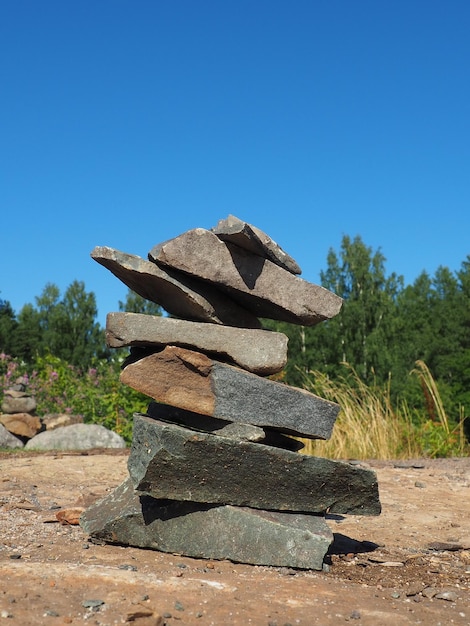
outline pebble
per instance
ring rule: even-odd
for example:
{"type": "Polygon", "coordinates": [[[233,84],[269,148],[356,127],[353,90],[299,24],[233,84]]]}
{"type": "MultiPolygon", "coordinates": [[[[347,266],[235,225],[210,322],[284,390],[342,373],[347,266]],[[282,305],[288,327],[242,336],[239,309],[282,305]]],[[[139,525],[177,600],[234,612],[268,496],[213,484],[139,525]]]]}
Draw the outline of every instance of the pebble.
{"type": "Polygon", "coordinates": [[[360,619],[361,619],[361,615],[360,611],[354,609],[350,615],[350,619],[355,619],[353,620],[360,619]]]}
{"type": "Polygon", "coordinates": [[[84,608],[87,608],[96,609],[104,604],[105,604],[105,602],[101,600],[97,599],[88,599],[90,600],[85,600],[81,603],[84,608]]]}
{"type": "Polygon", "coordinates": [[[123,565],[119,565],[118,569],[124,570],[137,571],[138,568],[135,566],[128,564],[121,564],[123,565]]]}
{"type": "Polygon", "coordinates": [[[174,605],[175,610],[179,611],[183,611],[185,610],[184,606],[181,602],[177,601],[176,601],[174,605]]]}
{"type": "Polygon", "coordinates": [[[416,481],[415,483],[415,487],[420,488],[426,488],[426,483],[420,481],[416,481]]]}
{"type": "Polygon", "coordinates": [[[434,596],[436,599],[440,599],[452,602],[456,601],[458,597],[456,593],[452,591],[444,591],[438,593],[434,596]]]}

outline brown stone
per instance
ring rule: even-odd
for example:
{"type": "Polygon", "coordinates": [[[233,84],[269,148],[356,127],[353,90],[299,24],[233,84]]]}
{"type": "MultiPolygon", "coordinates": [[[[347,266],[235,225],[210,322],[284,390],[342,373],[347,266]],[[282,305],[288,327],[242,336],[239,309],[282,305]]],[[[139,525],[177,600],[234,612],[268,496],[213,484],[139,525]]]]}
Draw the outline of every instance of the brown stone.
{"type": "Polygon", "coordinates": [[[126,366],[119,376],[122,382],[160,402],[190,411],[230,421],[277,429],[300,437],[329,438],[339,410],[339,406],[306,391],[264,378],[212,359],[201,353],[177,347],[169,346],[162,351],[145,357],[126,366]]]}
{"type": "Polygon", "coordinates": [[[108,313],[106,324],[106,337],[109,347],[140,346],[153,346],[159,348],[169,345],[173,345],[191,348],[207,353],[220,355],[223,360],[228,359],[244,369],[260,375],[268,375],[281,371],[287,362],[287,338],[284,334],[267,330],[239,328],[134,313],[108,313]]]}
{"type": "Polygon", "coordinates": [[[154,247],[149,253],[149,259],[161,266],[181,271],[193,277],[207,281],[226,293],[234,300],[258,317],[263,317],[303,325],[310,326],[331,318],[339,313],[343,300],[333,293],[318,285],[306,281],[281,268],[270,261],[232,244],[223,242],[213,233],[204,229],[196,228],[168,241],[154,247]]]}
{"type": "Polygon", "coordinates": [[[11,414],[0,414],[0,423],[11,433],[18,436],[30,438],[34,437],[41,429],[41,422],[39,417],[31,415],[27,413],[15,413],[11,414]]]}
{"type": "Polygon", "coordinates": [[[255,315],[245,310],[235,302],[215,288],[177,272],[160,268],[153,263],[135,255],[124,253],[109,247],[96,246],[91,253],[91,257],[110,271],[132,290],[144,298],[158,304],[170,314],[186,319],[251,328],[260,328],[261,324],[255,315]]]}
{"type": "Polygon", "coordinates": [[[241,220],[230,214],[227,218],[219,221],[216,226],[211,229],[221,240],[232,243],[253,253],[268,259],[277,265],[294,274],[301,274],[301,270],[296,261],[265,233],[258,228],[241,220]]]}

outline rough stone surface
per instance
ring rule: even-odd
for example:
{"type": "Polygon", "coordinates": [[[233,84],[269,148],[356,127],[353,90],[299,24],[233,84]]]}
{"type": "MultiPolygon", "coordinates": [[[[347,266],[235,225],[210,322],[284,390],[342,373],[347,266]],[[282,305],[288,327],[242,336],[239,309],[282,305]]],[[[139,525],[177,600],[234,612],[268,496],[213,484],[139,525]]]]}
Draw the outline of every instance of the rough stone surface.
{"type": "Polygon", "coordinates": [[[15,397],[11,395],[6,394],[3,399],[1,406],[2,413],[12,414],[17,413],[33,413],[35,410],[37,405],[36,401],[34,397],[28,395],[19,397],[15,397]]]}
{"type": "Polygon", "coordinates": [[[133,440],[128,463],[129,473],[137,490],[153,497],[250,507],[255,508],[312,513],[329,513],[364,515],[377,515],[381,512],[375,472],[341,462],[309,456],[252,442],[239,442],[212,434],[198,432],[137,414],[134,418],[133,440]]]}
{"type": "Polygon", "coordinates": [[[216,354],[223,360],[228,359],[246,370],[261,375],[269,375],[281,371],[287,362],[287,350],[288,338],[282,333],[258,329],[238,328],[205,323],[188,321],[171,318],[132,313],[108,313],[106,324],[106,337],[109,347],[140,346],[147,346],[160,348],[166,345],[173,345],[196,349],[206,353],[216,354]]]}
{"type": "Polygon", "coordinates": [[[235,367],[214,360],[200,353],[168,345],[163,351],[145,357],[133,363],[129,363],[122,371],[120,377],[122,382],[160,402],[198,413],[231,421],[276,428],[290,434],[314,438],[329,438],[339,410],[338,405],[301,389],[291,387],[282,383],[263,378],[235,367]]]}
{"type": "Polygon", "coordinates": [[[281,268],[270,261],[232,244],[223,242],[212,232],[201,228],[197,228],[156,246],[149,252],[149,259],[159,265],[179,270],[197,278],[208,281],[227,293],[242,306],[257,316],[309,326],[331,318],[339,313],[342,303],[342,299],[321,286],[306,281],[281,268]]]}
{"type": "Polygon", "coordinates": [[[96,424],[76,424],[49,431],[45,431],[40,433],[28,441],[24,448],[28,449],[49,450],[49,449],[70,450],[83,450],[97,448],[125,448],[126,446],[124,439],[116,433],[96,424]]]}
{"type": "Polygon", "coordinates": [[[81,516],[80,523],[83,528],[92,538],[103,541],[179,554],[198,558],[215,559],[227,559],[237,562],[261,565],[303,568],[320,570],[326,553],[333,539],[333,535],[322,516],[276,512],[229,506],[214,506],[191,502],[160,500],[135,493],[131,479],[127,479],[110,494],[87,509],[81,516]]]}
{"type": "Polygon", "coordinates": [[[155,402],[150,402],[147,411],[148,416],[159,420],[172,422],[194,430],[198,430],[241,441],[249,441],[262,443],[291,450],[299,450],[305,447],[303,443],[274,430],[260,427],[249,424],[230,422],[177,408],[173,406],[155,402]]]}
{"type": "Polygon", "coordinates": [[[80,415],[76,415],[65,413],[50,413],[52,414],[47,414],[41,417],[41,423],[45,426],[46,430],[55,430],[55,429],[80,423],[83,423],[83,417],[80,415]]]}
{"type": "Polygon", "coordinates": [[[252,328],[260,328],[261,324],[256,316],[244,309],[235,302],[215,288],[178,272],[162,269],[155,264],[138,256],[122,252],[106,246],[96,246],[90,254],[93,259],[108,269],[125,284],[139,295],[162,306],[167,312],[179,317],[190,320],[197,320],[219,324],[252,328]]]}
{"type": "Polygon", "coordinates": [[[301,274],[301,270],[296,261],[265,233],[258,228],[241,220],[230,214],[227,218],[219,221],[216,226],[211,229],[221,240],[232,243],[251,252],[267,259],[294,274],[301,274]]]}
{"type": "Polygon", "coordinates": [[[0,449],[5,449],[22,448],[24,445],[23,441],[11,433],[0,423],[0,449]]]}
{"type": "Polygon", "coordinates": [[[0,415],[0,422],[7,430],[13,434],[21,437],[32,438],[40,431],[42,426],[39,417],[30,415],[29,413],[7,413],[0,415]]]}

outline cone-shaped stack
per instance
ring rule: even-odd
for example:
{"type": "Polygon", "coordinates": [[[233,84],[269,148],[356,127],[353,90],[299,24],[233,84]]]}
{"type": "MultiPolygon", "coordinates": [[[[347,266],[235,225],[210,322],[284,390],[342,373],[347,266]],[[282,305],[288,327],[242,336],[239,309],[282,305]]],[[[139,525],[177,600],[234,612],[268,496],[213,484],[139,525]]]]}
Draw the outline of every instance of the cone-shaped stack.
{"type": "Polygon", "coordinates": [[[107,340],[110,347],[130,346],[131,352],[121,374],[121,382],[153,398],[146,415],[135,414],[132,447],[128,465],[130,478],[108,496],[88,509],[81,518],[82,527],[96,539],[199,557],[259,564],[320,569],[333,536],[324,519],[325,513],[378,515],[381,511],[375,473],[346,463],[298,454],[302,444],[288,436],[329,439],[340,407],[311,393],[265,378],[282,370],[287,360],[287,336],[262,329],[258,316],[309,326],[331,318],[340,311],[342,300],[324,288],[301,279],[298,264],[262,231],[230,215],[211,230],[197,228],[152,248],[146,260],[105,247],[96,247],[91,255],[137,293],[161,306],[169,313],[182,319],[125,313],[110,313],[107,318],[107,340]]]}

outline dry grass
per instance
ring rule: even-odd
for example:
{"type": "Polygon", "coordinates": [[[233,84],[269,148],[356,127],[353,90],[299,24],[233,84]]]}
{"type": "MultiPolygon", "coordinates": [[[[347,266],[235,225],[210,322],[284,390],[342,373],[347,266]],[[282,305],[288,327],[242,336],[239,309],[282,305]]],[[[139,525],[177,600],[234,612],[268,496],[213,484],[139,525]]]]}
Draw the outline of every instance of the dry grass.
{"type": "Polygon", "coordinates": [[[304,453],[336,459],[383,459],[416,458],[422,456],[450,456],[464,453],[468,446],[464,435],[462,418],[456,428],[451,428],[435,382],[425,364],[419,361],[412,373],[420,377],[422,384],[427,391],[427,397],[431,399],[437,419],[433,420],[426,416],[419,416],[404,403],[397,407],[392,404],[389,385],[382,387],[368,386],[348,367],[348,376],[341,380],[332,381],[322,373],[312,371],[308,378],[306,388],[324,398],[338,403],[341,409],[333,430],[332,438],[327,441],[313,440],[302,440],[305,444],[304,453]]]}

